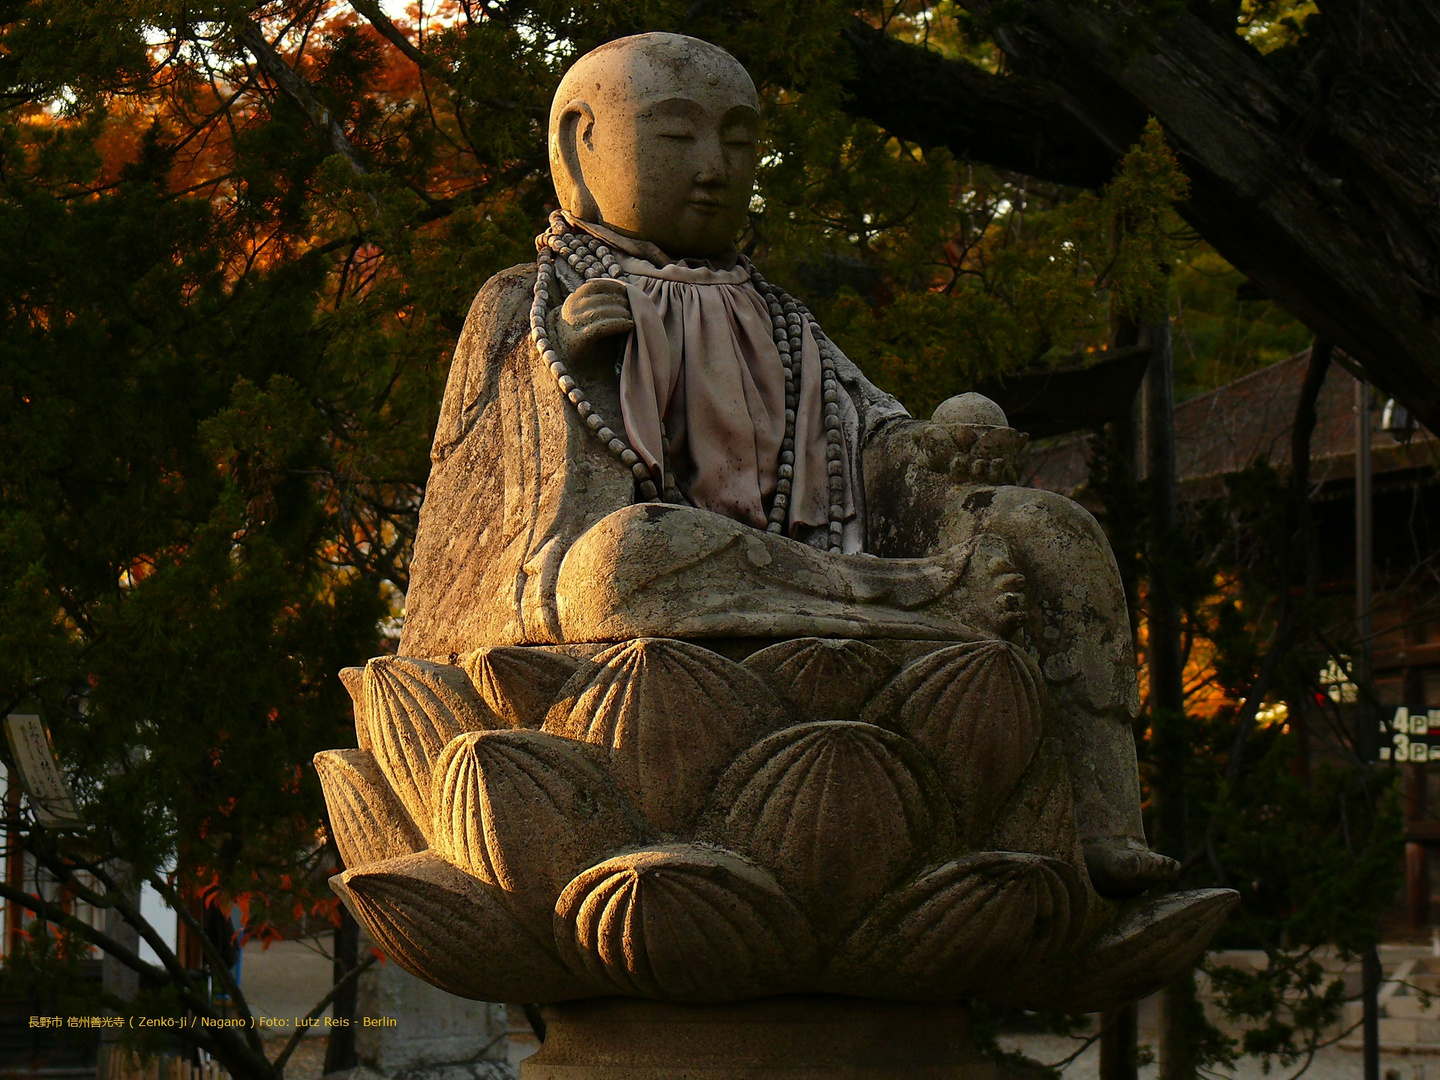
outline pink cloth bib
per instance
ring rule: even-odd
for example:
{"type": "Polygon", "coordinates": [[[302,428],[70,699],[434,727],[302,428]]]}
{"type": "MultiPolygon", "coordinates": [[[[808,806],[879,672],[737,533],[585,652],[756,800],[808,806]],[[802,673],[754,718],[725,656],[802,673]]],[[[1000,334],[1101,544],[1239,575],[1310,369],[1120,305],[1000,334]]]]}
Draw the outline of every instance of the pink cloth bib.
{"type": "MultiPolygon", "coordinates": [[[[728,271],[689,259],[660,266],[636,257],[620,258],[635,328],[627,341],[620,382],[623,421],[630,444],[657,476],[671,471],[680,491],[691,504],[763,529],[767,524],[766,507],[776,488],[778,460],[786,424],[784,372],[765,301],[751,283],[744,260],[728,271]],[[667,461],[661,424],[670,444],[667,461]]],[[[789,518],[792,535],[797,526],[826,527],[828,520],[829,494],[819,349],[806,325],[798,372],[800,388],[795,427],[795,458],[789,518]]],[[[847,519],[855,512],[847,483],[845,506],[847,519]]],[[[842,475],[849,477],[848,463],[842,462],[842,475]]]]}

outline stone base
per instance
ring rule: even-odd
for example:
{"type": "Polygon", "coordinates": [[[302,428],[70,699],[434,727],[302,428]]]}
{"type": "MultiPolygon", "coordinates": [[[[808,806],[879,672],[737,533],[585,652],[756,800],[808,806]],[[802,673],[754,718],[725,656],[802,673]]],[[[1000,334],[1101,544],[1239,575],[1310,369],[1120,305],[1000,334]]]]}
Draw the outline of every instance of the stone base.
{"type": "Polygon", "coordinates": [[[961,1005],[891,1002],[820,996],[793,996],[721,1005],[683,1005],[615,998],[580,1001],[542,1007],[548,1030],[541,1050],[521,1063],[520,1080],[829,1080],[1002,1080],[1015,1075],[982,1058],[970,1038],[969,1012],[961,1005]]]}

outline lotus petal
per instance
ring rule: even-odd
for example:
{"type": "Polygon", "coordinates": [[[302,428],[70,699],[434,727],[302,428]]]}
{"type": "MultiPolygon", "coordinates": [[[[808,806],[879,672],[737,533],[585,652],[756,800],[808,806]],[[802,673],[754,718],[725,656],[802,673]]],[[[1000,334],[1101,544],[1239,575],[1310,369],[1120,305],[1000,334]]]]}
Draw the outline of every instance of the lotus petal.
{"type": "Polygon", "coordinates": [[[780,724],[784,715],[778,699],[755,674],[707,649],[674,639],[640,638],[606,649],[564,686],[544,723],[544,731],[609,749],[611,770],[623,794],[659,829],[680,834],[687,831],[724,768],[742,751],[780,724]]]}
{"type": "Polygon", "coordinates": [[[505,725],[514,728],[539,728],[560,689],[581,664],[566,654],[535,647],[494,646],[480,649],[465,658],[463,665],[483,701],[505,725]]]}
{"type": "Polygon", "coordinates": [[[799,725],[774,734],[753,747],[726,773],[716,792],[704,835],[766,865],[807,913],[822,938],[830,939],[864,913],[903,874],[938,854],[953,851],[953,816],[932,768],[912,745],[893,732],[854,721],[828,721],[799,725]]]}
{"type": "Polygon", "coordinates": [[[1054,737],[1044,740],[1005,808],[997,815],[995,827],[985,846],[991,850],[1029,852],[1065,861],[1076,867],[1084,865],[1077,839],[1074,805],[1069,769],[1062,744],[1054,737]]]}
{"type": "Polygon", "coordinates": [[[470,874],[505,891],[513,907],[541,934],[550,935],[554,901],[573,876],[605,855],[638,842],[640,830],[597,761],[600,755],[590,746],[543,733],[524,730],[468,733],[452,741],[435,769],[435,851],[470,874]]]}
{"type": "Polygon", "coordinates": [[[402,657],[383,657],[370,660],[365,672],[366,725],[369,737],[361,743],[370,746],[392,789],[430,842],[433,817],[430,801],[433,768],[441,753],[454,738],[468,731],[500,728],[502,724],[478,697],[464,672],[458,667],[402,657]]]}
{"type": "Polygon", "coordinates": [[[1004,979],[1023,978],[1062,953],[1084,921],[1086,895],[1079,875],[1069,865],[1039,856],[1006,852],[985,852],[941,865],[885,899],[843,944],[823,977],[822,987],[833,992],[909,1000],[961,998],[1004,979]]]}
{"type": "Polygon", "coordinates": [[[345,866],[352,868],[422,851],[426,845],[423,836],[385,779],[373,755],[365,749],[322,751],[313,760],[324,791],[335,841],[345,866]]]}
{"type": "Polygon", "coordinates": [[[933,761],[956,808],[962,841],[974,840],[1003,805],[1032,758],[1042,735],[1040,678],[1028,656],[1005,641],[991,640],[951,645],[910,664],[867,708],[862,718],[897,729],[915,741],[933,761]]]}
{"type": "Polygon", "coordinates": [[[368,744],[368,724],[365,719],[364,667],[348,667],[339,670],[339,677],[342,684],[351,697],[358,744],[363,749],[372,749],[368,744]]]}
{"type": "Polygon", "coordinates": [[[864,704],[897,669],[896,663],[874,646],[862,641],[811,637],[787,640],[754,653],[745,660],[743,666],[759,674],[789,702],[801,720],[853,719],[858,717],[864,704]]]}
{"type": "Polygon", "coordinates": [[[1016,985],[989,995],[1001,1003],[1058,1012],[1093,1012],[1140,999],[1158,990],[1186,968],[1196,963],[1226,915],[1238,903],[1239,893],[1228,889],[1208,889],[1167,894],[1152,900],[1143,899],[1125,904],[1120,917],[1086,949],[1046,973],[1046,978],[1016,985]]]}
{"type": "Polygon", "coordinates": [[[717,1002],[798,990],[815,976],[816,942],[804,917],[767,872],[729,852],[699,845],[677,845],[627,853],[587,870],[568,885],[555,908],[555,936],[562,956],[575,969],[615,993],[666,1000],[717,1002]]]}
{"type": "Polygon", "coordinates": [[[378,946],[408,972],[451,993],[481,1000],[543,1002],[593,996],[598,989],[560,964],[551,945],[539,942],[510,914],[497,889],[478,882],[432,853],[425,852],[346,872],[330,879],[330,884],[378,946]]]}

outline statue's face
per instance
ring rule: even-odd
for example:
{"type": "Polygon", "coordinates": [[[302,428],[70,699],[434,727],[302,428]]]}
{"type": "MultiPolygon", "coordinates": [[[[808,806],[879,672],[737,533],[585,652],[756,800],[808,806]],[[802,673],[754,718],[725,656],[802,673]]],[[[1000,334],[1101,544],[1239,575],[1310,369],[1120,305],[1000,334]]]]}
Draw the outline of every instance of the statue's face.
{"type": "Polygon", "coordinates": [[[625,77],[597,86],[587,95],[594,117],[582,117],[573,129],[580,173],[602,223],[622,233],[651,242],[673,257],[708,256],[729,249],[745,222],[755,176],[759,117],[753,85],[735,63],[663,64],[642,56],[626,66],[625,77]]]}

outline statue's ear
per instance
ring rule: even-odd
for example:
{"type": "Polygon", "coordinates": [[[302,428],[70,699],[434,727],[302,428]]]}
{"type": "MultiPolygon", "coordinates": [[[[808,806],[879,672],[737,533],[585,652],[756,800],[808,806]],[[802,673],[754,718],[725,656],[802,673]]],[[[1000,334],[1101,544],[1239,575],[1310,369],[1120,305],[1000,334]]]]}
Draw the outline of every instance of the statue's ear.
{"type": "Polygon", "coordinates": [[[586,183],[581,161],[581,143],[593,150],[594,111],[589,104],[579,99],[574,99],[565,105],[552,125],[549,152],[553,183],[562,208],[580,220],[599,221],[599,208],[586,183]]]}

